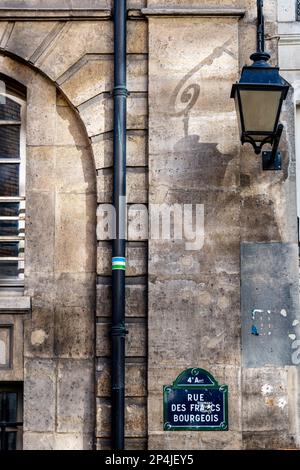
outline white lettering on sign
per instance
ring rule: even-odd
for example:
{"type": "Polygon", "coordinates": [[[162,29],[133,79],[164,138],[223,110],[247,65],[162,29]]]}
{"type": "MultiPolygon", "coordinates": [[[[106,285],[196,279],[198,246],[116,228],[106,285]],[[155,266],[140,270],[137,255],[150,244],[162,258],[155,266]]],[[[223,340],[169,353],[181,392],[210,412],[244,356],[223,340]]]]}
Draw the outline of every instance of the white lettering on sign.
{"type": "Polygon", "coordinates": [[[172,404],[171,407],[171,411],[184,412],[186,411],[186,405],[184,404],[172,404]]]}
{"type": "Polygon", "coordinates": [[[203,379],[199,379],[196,377],[189,377],[187,381],[189,383],[201,384],[203,383],[203,379]]]}
{"type": "Polygon", "coordinates": [[[200,423],[207,422],[218,422],[218,415],[216,414],[187,414],[175,414],[174,413],[173,418],[174,423],[191,423],[195,422],[197,423],[202,422],[200,423]]]}
{"type": "Polygon", "coordinates": [[[188,401],[194,401],[199,402],[204,401],[204,394],[198,394],[194,393],[196,394],[188,394],[187,397],[188,401]]]}

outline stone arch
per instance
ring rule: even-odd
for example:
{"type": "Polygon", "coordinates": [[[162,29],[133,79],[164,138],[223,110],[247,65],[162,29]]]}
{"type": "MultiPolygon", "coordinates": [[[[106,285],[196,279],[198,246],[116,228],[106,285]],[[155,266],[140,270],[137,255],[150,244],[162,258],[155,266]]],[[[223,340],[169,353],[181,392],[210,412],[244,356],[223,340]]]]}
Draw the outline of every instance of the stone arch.
{"type": "Polygon", "coordinates": [[[113,26],[111,21],[54,21],[31,21],[0,22],[0,38],[1,36],[0,52],[18,61],[25,62],[34,70],[38,71],[50,80],[60,91],[73,109],[77,111],[92,145],[92,150],[96,166],[98,160],[102,158],[103,149],[99,141],[102,134],[112,130],[112,101],[109,96],[112,88],[113,60],[113,26]]]}
{"type": "Polygon", "coordinates": [[[25,294],[32,298],[32,315],[24,322],[24,449],[91,449],[93,440],[95,403],[94,398],[94,356],[96,273],[96,174],[89,142],[80,118],[68,104],[55,83],[19,59],[0,54],[0,72],[26,87],[27,93],[27,173],[26,198],[25,294]]]}
{"type": "MultiPolygon", "coordinates": [[[[88,127],[89,123],[85,122],[86,118],[84,111],[84,108],[81,112],[78,107],[74,101],[73,97],[60,86],[60,84],[53,80],[42,70],[27,61],[24,62],[23,58],[16,55],[7,51],[1,51],[0,47],[0,53],[1,67],[4,65],[2,61],[5,59],[10,64],[7,68],[7,73],[11,74],[6,76],[24,86],[27,87],[31,80],[31,74],[35,73],[39,74],[53,84],[76,114],[89,142],[91,143],[91,139],[88,131],[88,127]],[[27,72],[25,72],[24,66],[25,64],[28,68],[27,72]],[[21,70],[21,65],[22,65],[24,70],[21,70]]],[[[91,152],[93,157],[94,163],[96,158],[94,150],[91,144],[91,152]]],[[[5,76],[5,69],[3,72],[2,67],[0,70],[5,76]]]]}

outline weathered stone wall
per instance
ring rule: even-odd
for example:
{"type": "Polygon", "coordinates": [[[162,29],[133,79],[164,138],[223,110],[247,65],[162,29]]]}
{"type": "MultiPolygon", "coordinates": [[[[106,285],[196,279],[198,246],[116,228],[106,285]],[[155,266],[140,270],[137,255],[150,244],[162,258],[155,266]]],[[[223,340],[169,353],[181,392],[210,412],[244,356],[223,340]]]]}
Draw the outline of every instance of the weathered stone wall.
{"type": "MultiPolygon", "coordinates": [[[[28,181],[29,195],[37,201],[33,207],[28,206],[27,236],[28,242],[26,293],[32,297],[32,313],[27,325],[25,352],[26,359],[25,388],[25,448],[86,448],[92,446],[90,430],[94,411],[97,416],[96,443],[98,448],[107,448],[110,444],[110,382],[109,371],[110,353],[111,251],[104,220],[99,219],[97,230],[98,247],[95,253],[93,236],[96,232],[96,206],[85,208],[83,200],[92,201],[93,179],[96,175],[97,199],[99,206],[112,200],[112,152],[113,26],[110,7],[112,2],[86,2],[84,10],[81,2],[57,2],[50,0],[46,2],[24,1],[23,10],[8,10],[17,6],[14,1],[1,4],[0,45],[2,53],[12,55],[18,69],[17,80],[29,73],[25,65],[18,65],[19,58],[49,78],[47,90],[28,88],[38,102],[28,106],[32,113],[28,114],[29,140],[29,166],[28,181]],[[75,110],[72,121],[66,103],[60,97],[57,107],[53,102],[56,86],[75,110]],[[93,398],[95,385],[90,374],[91,358],[95,358],[96,406],[93,398]],[[94,299],[97,292],[96,313],[96,350],[93,351],[94,330],[92,314],[95,310],[94,299]],[[54,184],[53,159],[59,163],[60,178],[54,184]],[[89,151],[93,162],[93,169],[82,156],[89,151]],[[75,164],[75,158],[82,160],[81,172],[75,164]],[[39,395],[45,398],[49,399],[46,409],[43,399],[37,404],[39,395]],[[41,211],[47,202],[50,210],[46,213],[41,211]],[[40,112],[39,104],[46,107],[45,114],[40,112]],[[81,137],[80,124],[87,136],[81,137]],[[61,161],[54,155],[61,151],[61,161]],[[41,216],[40,225],[36,230],[37,221],[41,216]],[[67,404],[72,397],[73,407],[67,404]],[[52,136],[59,134],[57,142],[52,136]],[[36,161],[40,154],[40,166],[36,161]],[[97,286],[93,283],[96,274],[97,286]],[[81,150],[89,145],[89,150],[81,150]]],[[[129,215],[127,288],[126,312],[129,334],[127,339],[126,444],[127,448],[145,448],[147,430],[146,407],[147,305],[147,234],[136,230],[136,212],[131,210],[129,215]]],[[[128,204],[148,204],[147,150],[147,21],[132,11],[128,25],[128,86],[130,93],[128,102],[128,204]]],[[[128,1],[129,8],[145,7],[145,1],[128,1]]]]}
{"type": "MultiPolygon", "coordinates": [[[[127,252],[128,264],[126,274],[126,322],[129,333],[126,339],[126,415],[125,440],[127,449],[142,449],[147,447],[147,420],[146,411],[147,389],[147,372],[146,368],[147,354],[147,231],[138,229],[139,214],[132,205],[141,204],[147,207],[148,199],[148,159],[147,152],[148,130],[147,93],[148,88],[147,69],[148,65],[147,22],[139,17],[130,16],[128,23],[128,88],[129,92],[127,126],[128,130],[127,183],[128,225],[128,237],[127,252]]],[[[97,259],[97,340],[96,344],[97,366],[97,425],[98,449],[110,448],[110,339],[111,293],[111,247],[106,229],[107,221],[103,215],[102,204],[112,203],[112,179],[113,175],[112,158],[112,102],[110,93],[113,87],[113,58],[99,57],[96,77],[102,75],[105,85],[102,89],[106,91],[104,108],[105,116],[105,127],[99,129],[98,135],[92,138],[97,170],[98,210],[97,236],[98,240],[97,259]]]]}
{"type": "Polygon", "coordinates": [[[237,448],[241,446],[240,348],[239,269],[239,146],[234,107],[228,96],[232,83],[236,80],[238,72],[238,18],[178,18],[150,17],[149,22],[149,119],[150,202],[154,204],[205,204],[205,243],[202,250],[190,251],[185,250],[185,240],[172,242],[150,240],[149,291],[149,448],[237,448]],[[162,386],[173,382],[180,372],[189,367],[201,367],[212,372],[219,381],[229,385],[229,409],[230,431],[222,433],[175,433],[162,431],[162,386]],[[188,111],[186,101],[180,99],[189,86],[196,94],[188,111]]]}
{"type": "MultiPolygon", "coordinates": [[[[142,224],[136,207],[128,217],[128,267],[126,281],[126,320],[129,332],[126,343],[126,448],[209,449],[296,447],[300,444],[297,424],[298,370],[275,352],[273,364],[261,362],[249,367],[242,356],[243,341],[248,341],[247,347],[256,348],[255,339],[245,327],[252,309],[264,298],[274,309],[279,307],[277,286],[282,287],[291,308],[288,319],[299,314],[295,290],[296,237],[292,94],[286,104],[283,119],[286,129],[282,142],[284,169],[276,174],[261,172],[261,161],[250,148],[240,146],[234,104],[229,98],[231,85],[255,48],[256,0],[128,0],[129,15],[128,24],[128,176],[128,205],[155,203],[203,204],[205,211],[204,248],[187,252],[183,241],[151,240],[148,248],[147,224],[142,224]],[[162,432],[162,386],[172,382],[182,370],[191,366],[207,368],[219,381],[229,386],[229,432],[162,432]],[[273,288],[268,293],[268,281],[261,282],[264,266],[261,262],[258,271],[260,295],[255,296],[255,258],[264,249],[266,245],[267,278],[273,288]],[[272,274],[278,255],[285,281],[272,274]],[[240,258],[240,246],[249,248],[254,257],[240,258]],[[266,395],[264,385],[273,392],[266,395]]],[[[26,293],[32,299],[32,313],[25,318],[25,386],[25,448],[91,448],[96,414],[95,446],[100,449],[110,448],[110,370],[111,252],[107,223],[101,208],[112,199],[112,150],[113,26],[110,0],[23,0],[3,0],[0,10],[0,71],[25,84],[28,89],[27,131],[28,137],[26,293]]],[[[277,61],[277,0],[265,1],[267,47],[272,53],[273,64],[277,61]]],[[[22,339],[22,320],[15,316],[17,333],[22,339]]],[[[23,371],[19,362],[15,378],[23,380],[23,371]]]]}
{"type": "MultiPolygon", "coordinates": [[[[94,350],[95,264],[96,242],[95,238],[96,198],[95,174],[93,160],[85,133],[74,112],[51,82],[29,68],[7,57],[1,56],[1,72],[25,85],[27,89],[26,112],[26,138],[27,142],[26,163],[26,232],[25,295],[31,298],[31,313],[24,316],[24,336],[17,332],[15,338],[24,349],[24,428],[23,439],[24,449],[79,449],[92,447],[94,430],[94,350]]],[[[22,317],[20,313],[13,321],[18,325],[22,317]]]]}
{"type": "MultiPolygon", "coordinates": [[[[179,11],[175,1],[148,0],[146,13],[149,19],[149,203],[191,203],[205,204],[205,236],[202,250],[191,252],[185,250],[183,241],[149,241],[149,373],[148,427],[150,448],[238,449],[245,448],[296,448],[299,444],[299,429],[295,415],[298,411],[298,368],[292,358],[298,330],[291,325],[299,320],[299,304],[296,286],[297,253],[293,135],[294,130],[290,95],[282,116],[286,129],[281,143],[285,165],[282,172],[262,173],[261,161],[249,146],[240,147],[234,104],[229,99],[232,84],[237,78],[241,66],[249,62],[249,56],[255,49],[256,1],[216,2],[181,1],[180,7],[186,7],[186,11],[179,11]],[[179,373],[189,367],[202,367],[212,372],[219,382],[229,384],[229,432],[219,433],[199,432],[181,433],[163,432],[162,386],[173,382],[179,373]],[[258,341],[248,326],[254,308],[270,311],[270,327],[280,340],[280,347],[275,349],[261,324],[265,319],[257,320],[262,331],[258,341]],[[226,8],[245,8],[246,14],[242,20],[233,11],[230,19],[226,15],[226,8]],[[262,352],[251,365],[245,352],[260,348],[262,352]],[[211,12],[189,11],[189,7],[216,7],[216,3],[222,11],[215,8],[211,12]],[[240,257],[240,248],[247,245],[251,257],[240,257]],[[280,318],[286,314],[285,322],[280,318]]],[[[267,48],[271,51],[273,64],[277,64],[277,2],[265,2],[267,48]]]]}

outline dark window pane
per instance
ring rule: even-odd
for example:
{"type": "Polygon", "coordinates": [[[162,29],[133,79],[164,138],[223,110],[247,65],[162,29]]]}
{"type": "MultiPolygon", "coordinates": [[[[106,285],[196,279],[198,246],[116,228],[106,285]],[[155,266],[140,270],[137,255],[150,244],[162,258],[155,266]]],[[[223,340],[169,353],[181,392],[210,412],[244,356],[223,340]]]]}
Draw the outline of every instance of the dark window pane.
{"type": "Polygon", "coordinates": [[[0,220],[0,236],[14,236],[19,234],[19,225],[18,221],[6,221],[0,220]]]}
{"type": "Polygon", "coordinates": [[[9,450],[16,450],[16,443],[17,437],[17,433],[16,431],[14,432],[7,432],[5,438],[6,436],[6,449],[9,450]]]}
{"type": "Polygon", "coordinates": [[[5,395],[2,391],[0,394],[0,422],[3,421],[4,421],[4,417],[3,412],[4,414],[5,405],[4,401],[5,395]]]}
{"type": "Polygon", "coordinates": [[[20,121],[21,119],[21,106],[17,103],[9,98],[4,96],[1,96],[0,113],[0,120],[15,120],[20,121]]]}
{"type": "Polygon", "coordinates": [[[22,422],[19,426],[15,426],[18,421],[22,421],[22,404],[20,400],[20,393],[19,386],[16,387],[5,383],[0,383],[0,421],[2,425],[0,432],[0,450],[16,450],[17,448],[21,448],[21,437],[20,433],[22,422]]]}
{"type": "Polygon", "coordinates": [[[6,422],[15,423],[17,420],[17,393],[13,392],[7,392],[6,397],[6,422]]]}
{"type": "Polygon", "coordinates": [[[20,154],[20,126],[10,125],[0,125],[0,158],[19,158],[20,154]]]}
{"type": "Polygon", "coordinates": [[[0,217],[8,217],[19,216],[19,203],[13,203],[3,202],[5,203],[0,202],[0,217]]]}
{"type": "Polygon", "coordinates": [[[0,242],[0,260],[1,262],[1,257],[16,257],[18,256],[19,248],[19,243],[17,242],[0,242]]]}
{"type": "Polygon", "coordinates": [[[1,262],[1,259],[0,262],[0,279],[4,280],[9,279],[17,279],[19,276],[18,263],[17,261],[9,262],[1,262]]]}
{"type": "Polygon", "coordinates": [[[0,196],[19,196],[19,164],[0,164],[0,196]]]}

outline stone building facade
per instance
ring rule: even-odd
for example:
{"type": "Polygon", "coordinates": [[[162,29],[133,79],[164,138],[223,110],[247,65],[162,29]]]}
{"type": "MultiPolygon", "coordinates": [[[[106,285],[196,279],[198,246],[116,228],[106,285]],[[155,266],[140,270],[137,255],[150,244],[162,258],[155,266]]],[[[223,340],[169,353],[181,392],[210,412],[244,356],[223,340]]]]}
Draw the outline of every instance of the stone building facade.
{"type": "MultiPolygon", "coordinates": [[[[291,89],[282,118],[285,128],[281,146],[284,155],[282,172],[262,172],[261,161],[249,146],[241,147],[233,100],[229,99],[231,87],[256,46],[256,0],[128,0],[128,138],[127,177],[128,231],[126,285],[126,321],[129,334],[126,339],[126,449],[242,449],[299,448],[300,444],[298,252],[294,134],[294,93],[291,89]],[[229,388],[229,431],[223,432],[163,431],[163,385],[171,384],[182,371],[190,367],[202,367],[229,388]],[[204,209],[204,232],[200,246],[194,245],[186,232],[184,240],[150,237],[146,209],[164,204],[168,207],[198,204],[204,209]],[[261,333],[258,338],[250,333],[254,319],[261,333]]],[[[14,419],[24,423],[17,436],[12,431],[6,442],[25,449],[110,449],[110,402],[111,243],[105,207],[112,202],[112,145],[113,33],[112,0],[2,0],[0,7],[0,73],[3,114],[1,143],[12,131],[20,142],[18,155],[13,155],[20,183],[18,193],[0,193],[3,214],[11,213],[13,203],[20,206],[16,217],[25,221],[25,229],[6,239],[11,219],[1,218],[0,249],[0,279],[0,392],[3,402],[11,397],[16,407],[14,419]],[[6,281],[16,268],[15,282],[6,281]],[[6,256],[20,250],[8,261],[6,256]],[[21,179],[26,179],[23,193],[21,179]]],[[[296,2],[265,0],[267,46],[274,64],[278,62],[278,36],[286,21],[285,2],[296,10],[296,2]]],[[[7,156],[0,153],[1,184],[5,184],[7,156]]],[[[288,37],[279,46],[281,53],[288,37]]],[[[284,67],[284,51],[279,60],[284,67]]]]}

